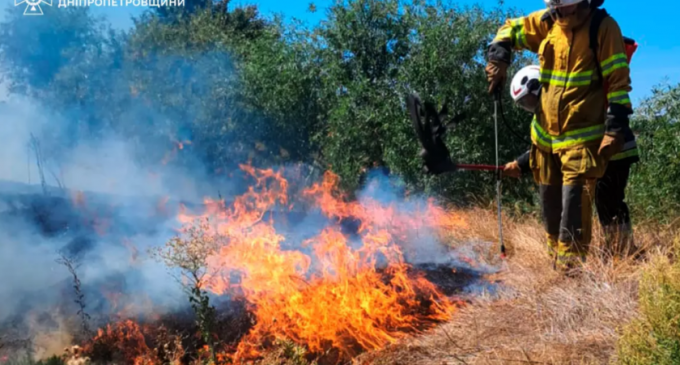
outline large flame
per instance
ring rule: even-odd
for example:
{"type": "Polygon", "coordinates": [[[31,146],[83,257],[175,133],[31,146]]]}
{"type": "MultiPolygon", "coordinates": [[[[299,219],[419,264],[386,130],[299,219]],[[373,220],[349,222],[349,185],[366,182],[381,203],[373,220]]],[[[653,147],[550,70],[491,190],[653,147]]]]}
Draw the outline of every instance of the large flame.
{"type": "Polygon", "coordinates": [[[288,183],[279,172],[241,166],[257,183],[228,206],[223,201],[205,200],[206,212],[199,216],[184,211],[178,219],[188,226],[202,221],[203,233],[210,240],[214,250],[207,257],[202,287],[210,292],[242,297],[249,303],[257,322],[240,342],[232,358],[237,361],[257,358],[275,340],[290,340],[306,346],[314,353],[333,349],[345,356],[351,356],[362,350],[379,349],[435,322],[449,319],[455,305],[423,277],[416,274],[405,261],[400,242],[413,238],[419,229],[438,231],[462,226],[465,222],[429,202],[407,212],[369,199],[361,202],[347,202],[337,188],[338,177],[330,173],[325,174],[323,181],[304,191],[303,198],[318,208],[331,222],[315,236],[302,242],[285,242],[286,247],[293,245],[296,249],[283,249],[286,237],[275,229],[273,219],[264,216],[278,206],[288,207],[291,203],[287,194],[288,183]],[[361,222],[358,232],[361,239],[359,246],[343,233],[336,221],[344,218],[354,218],[361,222]]]}

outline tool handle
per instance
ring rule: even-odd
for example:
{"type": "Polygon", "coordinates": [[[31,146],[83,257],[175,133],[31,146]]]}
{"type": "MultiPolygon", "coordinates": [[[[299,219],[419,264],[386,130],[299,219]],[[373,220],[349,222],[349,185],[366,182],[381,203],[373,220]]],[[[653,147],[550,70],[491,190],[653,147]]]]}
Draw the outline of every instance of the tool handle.
{"type": "Polygon", "coordinates": [[[468,170],[478,170],[489,171],[504,170],[504,166],[487,165],[481,164],[456,164],[457,169],[468,170]]]}

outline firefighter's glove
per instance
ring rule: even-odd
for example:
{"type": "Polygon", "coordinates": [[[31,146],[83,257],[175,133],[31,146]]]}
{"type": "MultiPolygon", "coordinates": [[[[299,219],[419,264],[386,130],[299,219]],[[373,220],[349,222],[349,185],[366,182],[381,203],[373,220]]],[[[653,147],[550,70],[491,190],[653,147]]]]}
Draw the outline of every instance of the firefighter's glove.
{"type": "Polygon", "coordinates": [[[623,149],[624,139],[622,133],[615,133],[617,134],[610,133],[606,133],[599,147],[598,154],[602,157],[604,161],[608,162],[612,157],[618,153],[623,149]]]}
{"type": "Polygon", "coordinates": [[[428,150],[422,149],[419,155],[422,160],[423,164],[423,170],[427,173],[437,175],[448,172],[452,172],[456,169],[455,165],[448,154],[440,153],[428,153],[428,150]]]}
{"type": "Polygon", "coordinates": [[[625,129],[629,128],[629,116],[633,113],[631,109],[626,106],[620,104],[612,103],[609,107],[607,113],[607,118],[605,124],[605,133],[611,135],[618,134],[622,133],[625,129]]]}
{"type": "Polygon", "coordinates": [[[487,65],[485,69],[489,86],[488,93],[491,94],[497,89],[503,86],[507,78],[507,69],[509,64],[505,62],[497,60],[492,60],[487,63],[487,65]]]}
{"type": "Polygon", "coordinates": [[[605,123],[605,136],[601,143],[598,153],[600,155],[604,158],[604,161],[608,161],[616,154],[623,150],[625,140],[623,131],[629,128],[629,115],[632,114],[632,110],[623,104],[613,103],[609,105],[607,113],[607,119],[605,123]]]}
{"type": "Polygon", "coordinates": [[[522,173],[519,163],[516,160],[506,164],[502,172],[502,175],[505,176],[516,178],[520,178],[522,173]]]}

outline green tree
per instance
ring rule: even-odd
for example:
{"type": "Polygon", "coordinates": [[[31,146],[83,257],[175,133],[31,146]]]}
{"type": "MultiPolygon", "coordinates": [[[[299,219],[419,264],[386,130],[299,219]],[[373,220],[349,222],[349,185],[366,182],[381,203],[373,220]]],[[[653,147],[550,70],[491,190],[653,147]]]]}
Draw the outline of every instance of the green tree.
{"type": "MultiPolygon", "coordinates": [[[[487,204],[494,194],[493,174],[480,172],[463,172],[432,178],[421,173],[417,144],[405,107],[405,95],[413,91],[441,105],[446,101],[454,113],[463,112],[468,116],[447,138],[455,160],[472,163],[495,163],[493,103],[486,91],[484,51],[501,22],[511,15],[498,9],[488,12],[477,7],[461,8],[440,3],[364,0],[336,1],[328,11],[328,18],[312,30],[295,21],[286,25],[281,19],[264,20],[254,7],[229,8],[229,1],[197,1],[177,14],[163,10],[149,11],[139,17],[130,33],[113,33],[85,12],[71,14],[74,20],[61,24],[72,33],[89,35],[83,45],[66,37],[54,55],[78,55],[61,60],[41,84],[22,79],[22,71],[33,64],[34,55],[5,60],[12,68],[12,79],[27,86],[39,85],[57,109],[71,114],[70,138],[101,134],[113,130],[146,151],[143,156],[151,161],[160,161],[162,153],[153,154],[159,144],[190,140],[192,152],[214,172],[249,160],[261,166],[296,161],[316,164],[339,173],[346,188],[356,189],[361,169],[373,161],[384,161],[394,173],[402,175],[410,187],[436,192],[462,204],[476,198],[487,204]]],[[[514,139],[504,123],[499,125],[501,163],[511,160],[528,148],[523,140],[514,139]]],[[[530,179],[506,181],[506,201],[531,201],[530,179]]],[[[527,131],[530,118],[504,99],[505,118],[518,132],[527,131]]],[[[39,49],[47,38],[36,38],[27,49],[39,49]]],[[[16,38],[3,44],[4,49],[18,51],[16,38]]],[[[511,72],[529,61],[521,53],[511,72]]],[[[18,26],[16,18],[2,24],[7,29],[18,26]]]]}
{"type": "Polygon", "coordinates": [[[190,121],[194,144],[202,147],[202,157],[214,167],[230,167],[250,159],[257,164],[280,163],[286,161],[307,161],[314,150],[309,137],[320,113],[315,92],[320,68],[310,61],[312,55],[308,32],[294,27],[287,27],[278,19],[266,22],[259,17],[254,7],[227,9],[228,1],[223,1],[209,9],[204,9],[170,23],[153,13],[147,13],[138,22],[129,44],[130,60],[135,64],[133,80],[138,80],[141,97],[151,99],[150,103],[161,106],[161,112],[180,115],[179,119],[190,121]]]}
{"type": "MultiPolygon", "coordinates": [[[[355,189],[360,169],[371,161],[384,160],[393,172],[403,175],[410,185],[439,193],[461,203],[475,197],[487,202],[494,192],[493,175],[476,172],[462,172],[435,178],[426,177],[420,170],[419,148],[405,108],[405,95],[415,90],[422,98],[435,101],[441,106],[446,100],[454,113],[464,112],[468,117],[451,134],[448,141],[455,160],[472,163],[494,163],[494,145],[493,101],[486,91],[487,86],[484,72],[486,47],[500,25],[510,15],[497,10],[488,13],[478,7],[460,8],[438,3],[362,0],[335,2],[329,11],[329,19],[321,24],[317,32],[324,45],[318,49],[323,61],[324,101],[329,116],[317,138],[326,163],[343,178],[346,188],[355,189]]],[[[511,137],[506,125],[499,121],[501,163],[509,161],[527,149],[529,144],[511,137]]],[[[505,98],[504,105],[506,120],[518,131],[528,131],[530,116],[519,112],[505,98]]],[[[508,197],[514,199],[520,196],[530,199],[529,181],[509,181],[508,197]]],[[[520,54],[514,67],[521,67],[529,60],[520,54]]]]}
{"type": "Polygon", "coordinates": [[[55,7],[44,7],[45,16],[28,19],[20,12],[13,8],[7,8],[5,19],[0,25],[0,35],[3,39],[0,43],[0,59],[3,73],[9,77],[10,83],[10,91],[27,93],[34,89],[41,89],[47,87],[61,69],[88,51],[91,46],[102,42],[101,29],[96,26],[100,24],[91,16],[88,8],[77,8],[55,9],[55,7]]]}
{"type": "Polygon", "coordinates": [[[630,185],[627,191],[633,212],[633,218],[637,220],[652,219],[659,223],[669,222],[675,218],[680,210],[680,188],[677,183],[680,179],[680,111],[680,84],[653,88],[652,95],[642,102],[631,121],[632,128],[637,134],[637,142],[639,147],[641,162],[635,164],[631,171],[630,185]]]}
{"type": "Polygon", "coordinates": [[[50,109],[60,112],[53,125],[59,127],[45,132],[41,139],[46,154],[56,158],[84,134],[88,136],[111,126],[122,108],[117,107],[116,101],[120,95],[115,88],[121,68],[122,50],[125,39],[124,34],[113,32],[102,19],[94,17],[87,8],[76,8],[56,9],[52,7],[44,7],[45,16],[26,19],[20,12],[9,12],[0,26],[0,66],[10,85],[10,92],[34,98],[50,109]]]}
{"type": "Polygon", "coordinates": [[[243,82],[240,91],[245,102],[262,120],[261,136],[268,144],[266,152],[273,161],[281,162],[290,161],[299,161],[315,164],[318,158],[318,146],[314,144],[312,137],[325,117],[326,111],[323,102],[321,79],[324,72],[324,66],[316,55],[317,49],[313,34],[297,22],[287,26],[277,18],[273,24],[277,31],[250,44],[248,58],[239,68],[239,73],[243,82]]]}

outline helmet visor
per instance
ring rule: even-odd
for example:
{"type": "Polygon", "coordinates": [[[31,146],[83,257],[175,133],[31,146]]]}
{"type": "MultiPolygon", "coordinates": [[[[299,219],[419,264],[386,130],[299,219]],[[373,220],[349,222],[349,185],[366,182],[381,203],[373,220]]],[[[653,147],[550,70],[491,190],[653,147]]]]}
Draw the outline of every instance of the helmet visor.
{"type": "Polygon", "coordinates": [[[535,112],[538,105],[538,97],[532,93],[530,93],[516,101],[516,104],[527,111],[533,113],[535,112]]]}

